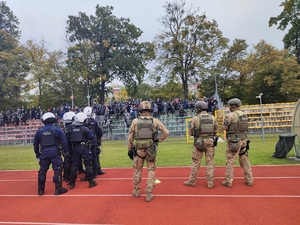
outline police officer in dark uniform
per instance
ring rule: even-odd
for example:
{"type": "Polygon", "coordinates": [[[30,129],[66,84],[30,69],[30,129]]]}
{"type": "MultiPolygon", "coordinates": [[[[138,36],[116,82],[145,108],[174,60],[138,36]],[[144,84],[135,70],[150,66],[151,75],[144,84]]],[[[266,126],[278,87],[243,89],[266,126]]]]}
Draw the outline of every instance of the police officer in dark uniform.
{"type": "Polygon", "coordinates": [[[93,168],[93,172],[94,176],[106,174],[105,173],[101,168],[100,159],[101,148],[100,150],[101,144],[101,140],[103,133],[103,132],[97,121],[93,118],[93,114],[92,109],[91,107],[85,107],[84,110],[84,112],[87,116],[86,124],[91,130],[95,136],[96,138],[96,143],[92,145],[92,154],[93,168]]]}
{"type": "Polygon", "coordinates": [[[53,113],[47,112],[42,117],[42,121],[45,125],[38,130],[35,135],[33,144],[36,157],[39,161],[40,168],[38,174],[38,193],[40,196],[44,194],[46,178],[46,174],[51,163],[54,171],[53,181],[55,184],[55,195],[65,194],[68,190],[62,187],[62,167],[63,163],[62,159],[61,154],[58,147],[61,143],[62,148],[61,149],[65,157],[69,154],[69,150],[66,137],[62,129],[53,125],[57,120],[53,113]]]}
{"type": "Polygon", "coordinates": [[[72,162],[72,148],[69,136],[70,136],[70,134],[71,124],[74,122],[75,114],[73,111],[67,111],[63,116],[63,130],[65,133],[66,137],[68,141],[68,145],[70,150],[70,154],[66,157],[64,157],[63,168],[63,180],[66,182],[70,182],[70,177],[72,162]]]}
{"type": "Polygon", "coordinates": [[[75,115],[75,120],[72,124],[71,128],[70,139],[72,146],[73,151],[72,156],[72,167],[70,179],[70,189],[75,189],[75,182],[77,177],[77,173],[81,164],[83,159],[84,164],[86,171],[86,177],[89,182],[89,189],[97,185],[93,178],[92,165],[92,160],[91,143],[96,141],[95,137],[91,130],[87,127],[85,123],[87,118],[86,113],[80,112],[75,115]]]}

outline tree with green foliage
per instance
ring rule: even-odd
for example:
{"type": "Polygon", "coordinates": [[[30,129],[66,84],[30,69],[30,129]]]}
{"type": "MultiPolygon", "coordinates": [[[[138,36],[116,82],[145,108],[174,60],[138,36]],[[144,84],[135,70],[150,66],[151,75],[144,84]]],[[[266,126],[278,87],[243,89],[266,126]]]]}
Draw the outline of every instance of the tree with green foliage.
{"type": "Polygon", "coordinates": [[[299,65],[300,63],[300,9],[300,1],[298,0],[286,0],[279,5],[283,7],[283,11],[276,17],[271,17],[269,21],[269,26],[278,25],[277,28],[281,30],[284,30],[288,28],[288,30],[287,34],[283,37],[284,48],[287,49],[291,50],[293,54],[297,57],[297,61],[299,65]]]}
{"type": "Polygon", "coordinates": [[[244,39],[235,39],[232,44],[228,48],[222,55],[217,65],[216,71],[218,86],[218,92],[222,100],[226,101],[233,97],[238,97],[243,99],[245,94],[245,89],[247,89],[247,85],[249,82],[249,74],[247,62],[248,53],[247,52],[248,45],[244,39]]]}
{"type": "Polygon", "coordinates": [[[42,40],[39,44],[36,43],[32,40],[27,40],[25,47],[28,55],[27,61],[30,68],[30,71],[28,80],[30,85],[28,89],[31,92],[35,91],[31,100],[34,105],[40,106],[44,109],[51,107],[55,107],[65,103],[67,100],[66,96],[70,96],[69,91],[67,91],[69,88],[66,82],[69,81],[70,74],[68,73],[66,68],[64,68],[65,60],[65,56],[62,51],[57,51],[51,52],[46,49],[45,45],[45,41],[42,40]]]}
{"type": "Polygon", "coordinates": [[[149,43],[139,43],[138,38],[143,34],[141,30],[131,23],[129,19],[122,18],[118,18],[112,14],[113,7],[101,7],[97,4],[95,15],[89,16],[82,12],[79,12],[78,16],[69,16],[68,18],[66,31],[69,36],[69,41],[75,45],[69,47],[68,52],[68,66],[80,74],[80,79],[85,82],[91,87],[92,93],[90,93],[91,97],[95,99],[100,91],[99,101],[104,103],[105,89],[105,85],[115,79],[119,79],[127,87],[134,88],[137,84],[142,82],[143,77],[146,71],[145,65],[147,60],[153,58],[153,46],[149,43]]]}
{"type": "Polygon", "coordinates": [[[246,90],[245,88],[246,96],[244,96],[248,103],[257,103],[257,99],[254,98],[260,93],[263,93],[264,103],[273,103],[293,101],[297,101],[300,96],[300,81],[298,78],[300,71],[300,67],[297,63],[296,57],[290,55],[287,50],[279,50],[263,41],[254,46],[254,49],[248,58],[249,73],[251,76],[250,83],[249,81],[246,90]],[[248,96],[248,99],[245,97],[248,96]]]}
{"type": "Polygon", "coordinates": [[[21,32],[18,27],[19,23],[18,20],[10,9],[5,2],[1,1],[0,4],[0,102],[1,100],[0,109],[16,107],[22,100],[21,95],[22,90],[26,84],[26,73],[29,69],[26,61],[26,54],[24,49],[19,44],[18,40],[21,32]]]}
{"type": "Polygon", "coordinates": [[[179,77],[182,87],[185,100],[188,98],[188,86],[194,84],[198,84],[202,79],[212,75],[211,70],[213,66],[213,61],[216,61],[220,54],[227,45],[228,39],[224,38],[221,31],[218,28],[217,22],[213,20],[209,21],[205,14],[197,15],[198,10],[186,9],[184,1],[168,3],[164,6],[166,14],[161,20],[161,22],[165,28],[162,33],[156,36],[155,40],[157,61],[157,65],[155,69],[155,73],[160,75],[155,77],[157,82],[161,79],[169,81],[179,77]]]}
{"type": "Polygon", "coordinates": [[[21,31],[19,29],[19,22],[17,18],[13,13],[13,11],[7,6],[5,1],[0,1],[0,30],[2,30],[6,32],[16,39],[19,39],[21,35],[21,31]]]}

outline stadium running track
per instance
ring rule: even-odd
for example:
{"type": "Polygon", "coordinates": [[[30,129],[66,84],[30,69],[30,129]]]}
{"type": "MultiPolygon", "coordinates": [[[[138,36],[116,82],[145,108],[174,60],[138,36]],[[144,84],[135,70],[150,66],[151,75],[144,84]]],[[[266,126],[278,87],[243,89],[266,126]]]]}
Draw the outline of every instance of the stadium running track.
{"type": "MultiPolygon", "coordinates": [[[[187,187],[182,184],[189,177],[190,167],[170,167],[166,168],[158,167],[156,171],[156,179],[160,181],[154,189],[155,198],[150,202],[145,202],[145,195],[144,191],[146,180],[146,168],[144,168],[141,192],[141,198],[136,198],[131,195],[133,168],[105,168],[106,174],[97,178],[98,186],[88,189],[88,183],[83,181],[77,181],[75,189],[71,190],[66,194],[58,196],[54,196],[54,185],[52,181],[53,171],[49,170],[47,177],[45,196],[37,196],[37,171],[0,171],[0,224],[24,225],[29,224],[33,225],[68,224],[78,225],[103,224],[110,224],[139,225],[144,224],[171,225],[215,224],[219,225],[232,224],[280,225],[284,224],[295,225],[300,225],[300,165],[287,166],[253,166],[253,174],[255,179],[253,187],[245,186],[242,169],[237,165],[234,172],[235,177],[232,189],[221,185],[225,172],[225,167],[215,167],[215,185],[213,189],[206,189],[205,167],[200,168],[196,187],[187,187]]],[[[84,176],[79,174],[78,179],[84,176]]],[[[67,187],[66,182],[63,187],[67,187]]]]}

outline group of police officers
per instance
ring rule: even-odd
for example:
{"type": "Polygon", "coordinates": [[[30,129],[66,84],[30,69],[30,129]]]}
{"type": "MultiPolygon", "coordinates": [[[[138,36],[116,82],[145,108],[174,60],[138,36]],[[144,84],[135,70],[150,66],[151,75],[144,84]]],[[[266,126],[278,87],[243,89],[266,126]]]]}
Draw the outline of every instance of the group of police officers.
{"type": "MultiPolygon", "coordinates": [[[[45,113],[42,117],[42,121],[45,125],[36,132],[34,139],[34,150],[36,157],[39,161],[40,167],[38,174],[38,195],[44,195],[46,175],[51,163],[54,171],[53,181],[55,184],[55,195],[65,194],[68,190],[62,186],[62,180],[68,182],[69,188],[74,190],[78,173],[82,168],[84,163],[85,175],[81,180],[88,181],[88,187],[93,189],[98,183],[94,180],[96,176],[104,174],[100,165],[100,153],[102,130],[99,126],[98,122],[92,117],[92,107],[86,107],[83,111],[76,114],[73,112],[68,112],[64,114],[63,119],[64,125],[63,129],[54,125],[57,121],[53,113],[45,113]]],[[[167,129],[160,120],[151,116],[152,107],[149,101],[142,101],[139,108],[140,112],[140,116],[132,121],[129,129],[128,142],[128,157],[133,160],[134,175],[133,178],[133,188],[132,195],[135,197],[140,197],[140,189],[142,178],[142,172],[144,163],[146,162],[148,173],[148,177],[145,192],[147,202],[151,202],[153,198],[153,190],[155,186],[155,179],[156,159],[158,144],[166,139],[169,133],[167,129]]],[[[214,163],[215,147],[217,144],[216,132],[218,128],[216,120],[208,111],[208,107],[206,101],[197,101],[195,105],[196,113],[189,126],[188,132],[190,136],[194,136],[194,147],[192,153],[192,164],[189,179],[182,184],[189,186],[195,187],[202,158],[205,153],[206,160],[206,170],[207,186],[210,190],[214,185],[214,163]]],[[[251,167],[248,156],[249,142],[246,134],[248,127],[248,119],[244,112],[239,108],[242,104],[239,99],[235,98],[228,101],[230,111],[225,118],[222,127],[226,132],[227,145],[226,150],[226,171],[224,180],[221,185],[231,188],[233,183],[233,170],[236,159],[239,157],[240,165],[244,169],[245,183],[249,186],[253,186],[253,179],[251,167]]]]}
{"type": "Polygon", "coordinates": [[[69,188],[74,190],[78,172],[82,171],[83,163],[85,170],[85,176],[80,180],[88,181],[88,187],[91,188],[95,187],[97,183],[94,178],[105,173],[101,168],[100,159],[102,130],[97,122],[92,116],[92,107],[86,107],[83,112],[75,113],[70,111],[63,115],[63,128],[55,125],[57,123],[57,119],[53,113],[49,112],[45,113],[42,117],[42,122],[45,124],[36,133],[34,137],[34,150],[36,157],[39,161],[40,167],[38,174],[38,195],[44,195],[46,176],[46,174],[51,164],[54,171],[53,181],[55,184],[55,195],[65,194],[69,190],[62,187],[62,180],[68,182],[69,188]]]}

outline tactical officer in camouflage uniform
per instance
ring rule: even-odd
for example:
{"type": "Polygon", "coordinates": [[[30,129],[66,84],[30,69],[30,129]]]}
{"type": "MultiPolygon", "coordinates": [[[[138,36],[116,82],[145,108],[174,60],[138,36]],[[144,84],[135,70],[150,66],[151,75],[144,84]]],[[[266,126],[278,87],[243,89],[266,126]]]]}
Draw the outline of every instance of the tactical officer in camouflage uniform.
{"type": "Polygon", "coordinates": [[[134,176],[133,180],[134,186],[132,194],[136,197],[140,197],[140,186],[142,177],[142,173],[144,162],[146,161],[148,172],[148,178],[145,191],[146,193],[146,201],[149,202],[154,198],[152,193],[155,185],[155,171],[156,165],[157,143],[163,141],[167,137],[169,133],[163,123],[157,119],[150,116],[151,110],[151,106],[150,102],[146,101],[142,101],[140,104],[140,116],[133,120],[129,130],[128,143],[128,154],[130,158],[134,160],[133,166],[134,170],[134,176]],[[158,130],[162,131],[160,137],[158,137],[158,130]],[[135,148],[134,150],[133,145],[135,148]]]}
{"type": "Polygon", "coordinates": [[[207,103],[203,101],[197,101],[195,104],[196,116],[192,120],[189,126],[188,134],[191,136],[194,136],[194,146],[192,154],[192,162],[191,171],[190,175],[189,180],[184,182],[184,186],[191,186],[195,187],[199,169],[200,168],[201,160],[205,152],[206,160],[206,177],[208,182],[207,186],[210,190],[214,185],[214,158],[215,152],[214,145],[215,135],[217,131],[218,127],[216,119],[211,115],[207,113],[208,107],[207,103]]]}
{"type": "Polygon", "coordinates": [[[252,171],[250,163],[248,156],[249,142],[251,141],[247,141],[247,137],[246,133],[248,129],[248,119],[245,113],[238,108],[242,105],[240,100],[236,98],[228,100],[228,104],[230,108],[230,113],[227,114],[225,118],[222,126],[223,130],[226,130],[227,145],[226,152],[226,156],[227,160],[226,165],[226,171],[225,178],[221,185],[231,188],[232,187],[234,166],[237,157],[239,157],[239,161],[240,165],[244,170],[244,176],[246,181],[245,183],[249,186],[253,186],[253,180],[252,171]]]}

